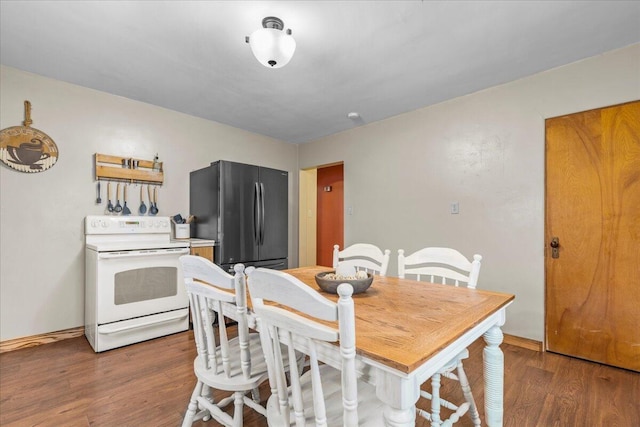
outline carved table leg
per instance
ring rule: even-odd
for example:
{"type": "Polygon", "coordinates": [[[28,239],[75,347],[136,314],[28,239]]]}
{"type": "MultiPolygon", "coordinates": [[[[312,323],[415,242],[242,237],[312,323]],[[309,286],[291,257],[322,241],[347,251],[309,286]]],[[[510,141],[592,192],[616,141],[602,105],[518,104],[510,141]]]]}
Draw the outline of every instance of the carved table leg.
{"type": "Polygon", "coordinates": [[[415,426],[415,414],[416,412],[415,407],[411,409],[402,409],[392,408],[388,405],[385,404],[385,406],[383,410],[385,426],[390,427],[415,426]]]}
{"type": "Polygon", "coordinates": [[[419,388],[415,386],[414,380],[406,378],[379,370],[376,375],[376,395],[384,404],[383,412],[384,416],[384,425],[388,427],[415,426],[416,414],[415,402],[419,399],[419,388]]]}
{"type": "Polygon", "coordinates": [[[504,382],[504,356],[499,346],[502,342],[503,338],[502,332],[499,326],[493,326],[483,336],[486,343],[487,344],[483,351],[485,391],[485,418],[487,425],[491,427],[503,425],[503,404],[504,382]]]}

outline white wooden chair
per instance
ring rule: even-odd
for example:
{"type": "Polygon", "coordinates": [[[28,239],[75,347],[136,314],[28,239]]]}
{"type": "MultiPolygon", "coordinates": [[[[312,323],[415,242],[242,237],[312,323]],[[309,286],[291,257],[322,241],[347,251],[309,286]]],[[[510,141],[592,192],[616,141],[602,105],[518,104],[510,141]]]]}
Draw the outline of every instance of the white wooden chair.
{"type": "Polygon", "coordinates": [[[352,296],[353,288],[348,283],[338,286],[339,302],[333,303],[294,277],[284,272],[260,268],[254,269],[250,267],[247,271],[250,294],[269,371],[269,379],[273,392],[267,403],[267,418],[270,426],[376,426],[383,425],[382,403],[376,398],[374,386],[357,380],[355,362],[355,322],[352,296]],[[292,343],[296,343],[297,350],[309,355],[309,369],[304,373],[292,364],[290,371],[290,385],[288,388],[284,370],[282,345],[288,347],[288,360],[296,356],[292,343]],[[339,369],[320,362],[323,346],[339,341],[340,352],[339,369]],[[338,329],[316,321],[338,322],[338,329]],[[282,307],[291,308],[305,315],[304,317],[282,307]]]}
{"type": "MultiPolygon", "coordinates": [[[[418,408],[417,413],[431,422],[431,426],[449,426],[458,421],[465,413],[469,413],[474,426],[481,426],[481,421],[479,415],[463,365],[462,361],[470,356],[466,348],[431,377],[431,393],[423,390],[419,391],[422,397],[431,401],[431,412],[418,408]],[[448,378],[459,382],[464,396],[465,402],[459,405],[453,403],[440,397],[441,377],[448,378]],[[441,406],[451,411],[450,416],[443,420],[441,416],[441,406]]],[[[454,248],[429,247],[417,251],[405,257],[404,250],[398,250],[398,271],[400,279],[408,275],[417,280],[422,280],[434,283],[450,284],[456,286],[464,285],[472,289],[476,289],[481,263],[482,256],[475,254],[472,262],[454,248]]]]}
{"type": "Polygon", "coordinates": [[[377,274],[381,276],[385,276],[388,268],[390,255],[390,250],[386,249],[384,252],[374,245],[365,243],[356,243],[340,251],[338,245],[334,245],[333,258],[333,269],[337,268],[339,263],[342,265],[349,265],[354,267],[356,271],[363,270],[373,274],[377,274]]]}
{"type": "Polygon", "coordinates": [[[246,283],[243,264],[238,264],[234,267],[235,276],[230,275],[207,259],[198,256],[186,255],[180,257],[186,288],[190,301],[197,355],[194,361],[194,372],[197,378],[197,383],[193,391],[182,426],[191,426],[194,421],[211,417],[223,425],[228,426],[239,427],[243,425],[243,405],[245,404],[265,416],[267,410],[259,404],[258,386],[268,378],[268,374],[258,333],[250,333],[247,322],[246,283]],[[236,338],[229,339],[223,309],[224,304],[235,306],[238,334],[236,338]],[[231,392],[230,396],[215,402],[211,393],[211,388],[231,392]],[[233,417],[226,413],[224,408],[234,403],[233,417]],[[219,321],[213,326],[215,317],[213,311],[217,314],[219,321]],[[245,395],[251,391],[253,399],[245,395]]]}

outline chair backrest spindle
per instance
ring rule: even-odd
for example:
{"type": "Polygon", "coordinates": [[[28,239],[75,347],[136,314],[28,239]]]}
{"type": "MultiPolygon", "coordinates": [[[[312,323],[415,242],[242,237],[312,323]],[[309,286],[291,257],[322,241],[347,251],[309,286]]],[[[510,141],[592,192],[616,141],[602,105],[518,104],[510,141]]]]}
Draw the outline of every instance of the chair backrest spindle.
{"type": "Polygon", "coordinates": [[[338,264],[352,266],[358,271],[363,270],[372,274],[377,274],[385,277],[388,267],[390,255],[390,250],[386,249],[384,252],[374,245],[365,243],[356,243],[340,251],[338,245],[334,245],[333,256],[333,269],[337,268],[338,264]]]}
{"type": "Polygon", "coordinates": [[[224,373],[228,376],[232,376],[230,358],[235,356],[230,354],[229,345],[229,339],[223,307],[225,303],[234,304],[238,313],[243,315],[238,316],[239,325],[238,330],[241,364],[244,376],[248,378],[251,373],[251,366],[246,315],[246,286],[243,265],[239,264],[234,267],[236,274],[232,276],[220,269],[212,268],[210,262],[201,257],[187,256],[181,257],[187,290],[191,303],[192,319],[194,326],[194,336],[198,353],[205,363],[206,367],[216,373],[224,373]],[[218,321],[215,327],[212,311],[217,314],[218,321]]]}
{"type": "Polygon", "coordinates": [[[197,381],[188,404],[182,427],[192,426],[194,422],[206,416],[214,419],[222,425],[237,427],[243,425],[244,407],[249,407],[265,417],[267,410],[260,402],[258,387],[269,378],[258,334],[249,332],[249,315],[247,311],[246,278],[243,264],[235,264],[233,276],[211,261],[199,256],[185,255],[180,257],[185,286],[190,303],[197,355],[193,363],[193,368],[197,381]],[[237,326],[227,326],[227,319],[236,320],[237,326]],[[215,400],[211,398],[213,389],[217,390],[215,400]],[[231,393],[224,397],[219,397],[219,392],[231,393]],[[234,407],[233,411],[229,411],[230,404],[234,407]],[[251,391],[251,397],[247,396],[251,391]]]}
{"type": "Polygon", "coordinates": [[[348,284],[342,284],[338,287],[339,299],[337,303],[333,303],[294,277],[284,272],[260,268],[254,269],[250,267],[246,270],[249,277],[248,285],[260,332],[271,384],[276,384],[279,414],[287,423],[291,416],[299,427],[309,422],[305,413],[305,386],[311,381],[314,424],[318,426],[334,425],[335,420],[328,419],[327,413],[331,408],[326,407],[324,399],[328,387],[342,387],[342,419],[345,425],[358,425],[358,395],[355,365],[355,314],[352,296],[353,288],[348,284]],[[318,358],[318,346],[339,341],[341,360],[340,374],[342,379],[337,385],[327,380],[330,384],[323,384],[323,367],[318,358]],[[289,360],[296,360],[296,351],[302,351],[309,356],[309,373],[301,373],[295,363],[290,365],[290,387],[287,387],[281,346],[287,346],[289,360]],[[337,329],[317,321],[339,322],[337,329]],[[288,309],[282,308],[281,304],[306,315],[304,317],[288,309]],[[289,393],[291,393],[292,409],[289,402],[289,393]]]}
{"type": "Polygon", "coordinates": [[[434,283],[450,284],[457,287],[463,284],[472,289],[476,288],[480,270],[482,257],[477,254],[473,256],[473,261],[470,261],[456,249],[437,247],[428,247],[419,250],[409,255],[405,256],[403,249],[398,250],[398,274],[400,278],[405,278],[407,274],[414,276],[419,281],[423,275],[429,282],[434,283]]]}

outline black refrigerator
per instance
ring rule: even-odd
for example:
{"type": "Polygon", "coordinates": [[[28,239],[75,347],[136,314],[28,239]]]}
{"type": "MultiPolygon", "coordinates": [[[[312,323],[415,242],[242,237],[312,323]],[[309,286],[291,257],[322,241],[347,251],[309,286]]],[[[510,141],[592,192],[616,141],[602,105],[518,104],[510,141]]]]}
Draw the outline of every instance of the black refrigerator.
{"type": "Polygon", "coordinates": [[[240,263],[251,266],[279,269],[288,269],[288,172],[252,165],[220,160],[212,163],[209,167],[190,172],[190,214],[195,216],[195,222],[192,226],[191,237],[215,240],[214,262],[233,274],[233,265],[240,263]]]}

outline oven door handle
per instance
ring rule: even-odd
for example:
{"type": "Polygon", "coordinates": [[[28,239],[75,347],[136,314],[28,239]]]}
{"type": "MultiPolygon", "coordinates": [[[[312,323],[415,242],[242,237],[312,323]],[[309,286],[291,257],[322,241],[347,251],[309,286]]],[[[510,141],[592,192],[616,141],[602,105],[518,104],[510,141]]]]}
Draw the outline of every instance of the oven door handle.
{"type": "Polygon", "coordinates": [[[111,259],[124,258],[139,257],[160,256],[164,256],[169,255],[173,256],[181,254],[189,254],[189,248],[182,248],[180,249],[173,249],[153,250],[131,251],[124,252],[102,253],[98,253],[98,259],[111,259]]]}
{"type": "Polygon", "coordinates": [[[107,335],[120,333],[148,326],[155,325],[168,322],[182,319],[186,317],[188,313],[183,313],[159,320],[158,319],[132,325],[125,326],[119,327],[107,325],[104,325],[99,328],[99,333],[107,335]]]}

